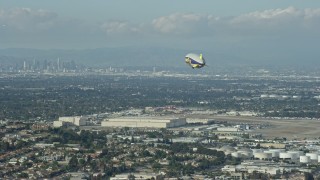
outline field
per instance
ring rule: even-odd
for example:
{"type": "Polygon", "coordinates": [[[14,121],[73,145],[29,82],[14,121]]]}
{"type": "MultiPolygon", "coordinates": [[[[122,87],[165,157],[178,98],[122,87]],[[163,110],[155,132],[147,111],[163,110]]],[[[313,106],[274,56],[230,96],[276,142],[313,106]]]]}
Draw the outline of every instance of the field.
{"type": "Polygon", "coordinates": [[[272,125],[270,128],[264,129],[256,130],[256,132],[262,133],[264,137],[270,138],[279,137],[285,137],[288,139],[297,139],[312,138],[316,138],[320,137],[320,121],[316,120],[303,120],[299,119],[301,120],[271,120],[270,123],[272,125]]]}
{"type": "MultiPolygon", "coordinates": [[[[188,115],[188,118],[212,119],[216,121],[225,121],[232,124],[238,124],[247,123],[253,125],[258,125],[262,128],[256,129],[251,130],[251,133],[261,133],[264,138],[269,139],[273,139],[276,137],[284,137],[290,140],[294,139],[298,140],[302,140],[306,138],[311,139],[320,138],[320,120],[298,119],[270,119],[258,117],[252,117],[230,116],[222,116],[200,115],[188,115]]],[[[91,127],[87,126],[84,126],[80,129],[105,129],[105,127],[101,127],[95,126],[91,127]]],[[[187,116],[182,116],[185,117],[187,116]]]]}
{"type": "Polygon", "coordinates": [[[283,119],[267,119],[255,117],[235,117],[215,116],[214,119],[217,120],[232,122],[243,122],[265,124],[267,124],[271,125],[267,127],[262,129],[257,129],[252,132],[261,133],[265,138],[269,138],[273,139],[275,137],[285,137],[288,139],[294,139],[315,138],[319,138],[320,136],[320,120],[297,119],[293,120],[283,119]]]}

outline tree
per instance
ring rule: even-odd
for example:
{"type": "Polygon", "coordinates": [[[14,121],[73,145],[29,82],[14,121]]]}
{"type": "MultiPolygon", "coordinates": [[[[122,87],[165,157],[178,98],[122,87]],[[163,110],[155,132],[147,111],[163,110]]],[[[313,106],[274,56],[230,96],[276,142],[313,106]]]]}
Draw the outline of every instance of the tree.
{"type": "Polygon", "coordinates": [[[100,158],[108,155],[108,149],[104,148],[103,147],[101,154],[99,154],[99,156],[100,158]]]}
{"type": "Polygon", "coordinates": [[[85,161],[82,157],[81,159],[79,159],[78,163],[79,161],[79,166],[82,167],[84,166],[86,162],[85,161]]]}
{"type": "Polygon", "coordinates": [[[96,171],[98,167],[97,161],[93,160],[95,161],[91,161],[90,166],[92,170],[92,171],[96,171]]]}
{"type": "Polygon", "coordinates": [[[314,178],[312,174],[307,172],[305,172],[304,175],[305,178],[303,179],[308,180],[314,180],[314,178]]]}
{"type": "Polygon", "coordinates": [[[19,174],[18,173],[18,178],[29,178],[28,174],[23,172],[19,174]]]}
{"type": "Polygon", "coordinates": [[[77,171],[78,169],[78,160],[76,156],[74,154],[70,160],[68,165],[68,169],[71,171],[77,171]]]}
{"type": "Polygon", "coordinates": [[[2,141],[0,143],[0,149],[4,152],[8,151],[10,148],[10,144],[8,142],[2,141]]]}
{"type": "Polygon", "coordinates": [[[160,150],[156,150],[155,152],[155,156],[153,156],[157,159],[161,159],[166,158],[167,155],[166,152],[160,150]]]}
{"type": "Polygon", "coordinates": [[[142,150],[142,157],[147,157],[151,156],[150,152],[148,150],[144,150],[143,152],[142,150]]]}
{"type": "Polygon", "coordinates": [[[162,167],[162,165],[160,163],[156,162],[155,161],[152,165],[152,169],[155,171],[159,171],[162,167]]]}
{"type": "Polygon", "coordinates": [[[189,175],[194,173],[194,169],[196,169],[189,163],[183,167],[183,170],[184,174],[185,174],[189,175]]]}
{"type": "Polygon", "coordinates": [[[18,140],[16,144],[16,149],[20,149],[28,144],[24,141],[20,140],[18,140]]]}

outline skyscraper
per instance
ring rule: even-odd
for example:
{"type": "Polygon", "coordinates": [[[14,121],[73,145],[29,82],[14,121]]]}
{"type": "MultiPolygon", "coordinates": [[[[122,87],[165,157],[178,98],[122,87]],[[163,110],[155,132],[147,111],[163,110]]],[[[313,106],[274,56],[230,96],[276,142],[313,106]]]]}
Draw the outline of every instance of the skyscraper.
{"type": "Polygon", "coordinates": [[[26,61],[24,61],[23,68],[24,71],[28,70],[27,69],[27,65],[26,61]]]}
{"type": "Polygon", "coordinates": [[[57,71],[60,71],[60,58],[58,58],[57,61],[57,71]]]}

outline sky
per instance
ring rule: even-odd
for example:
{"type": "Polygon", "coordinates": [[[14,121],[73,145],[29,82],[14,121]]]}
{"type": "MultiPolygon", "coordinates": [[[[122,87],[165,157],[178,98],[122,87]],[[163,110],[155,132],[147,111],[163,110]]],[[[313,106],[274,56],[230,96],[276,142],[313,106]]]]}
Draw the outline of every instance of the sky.
{"type": "Polygon", "coordinates": [[[269,58],[279,57],[288,59],[294,55],[308,54],[308,58],[319,59],[320,15],[320,1],[316,0],[223,0],[163,0],[159,1],[151,0],[68,0],[9,0],[0,0],[0,48],[26,48],[49,49],[88,49],[108,47],[124,47],[128,46],[149,47],[164,47],[182,49],[201,49],[218,53],[234,53],[240,56],[251,56],[269,58]]]}

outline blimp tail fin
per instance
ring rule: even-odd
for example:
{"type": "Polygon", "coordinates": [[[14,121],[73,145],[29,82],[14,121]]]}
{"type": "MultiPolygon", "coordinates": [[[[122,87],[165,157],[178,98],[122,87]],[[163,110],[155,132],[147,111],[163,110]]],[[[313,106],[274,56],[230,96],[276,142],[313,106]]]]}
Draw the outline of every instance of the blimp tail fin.
{"type": "Polygon", "coordinates": [[[200,59],[203,60],[202,54],[200,54],[200,59]]]}

